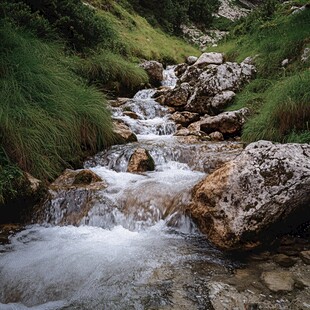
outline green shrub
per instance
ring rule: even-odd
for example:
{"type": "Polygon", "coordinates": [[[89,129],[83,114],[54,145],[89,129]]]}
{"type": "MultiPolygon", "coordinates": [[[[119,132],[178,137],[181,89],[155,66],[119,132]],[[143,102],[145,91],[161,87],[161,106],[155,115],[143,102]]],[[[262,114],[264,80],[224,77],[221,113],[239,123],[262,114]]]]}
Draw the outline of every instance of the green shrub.
{"type": "Polygon", "coordinates": [[[92,88],[86,86],[72,73],[68,69],[59,46],[43,43],[29,34],[14,30],[7,24],[0,24],[0,35],[2,39],[0,49],[0,103],[0,144],[10,160],[24,170],[39,178],[52,178],[56,176],[66,167],[79,160],[86,150],[95,151],[111,142],[112,136],[110,115],[105,106],[105,100],[100,93],[92,88]]]}

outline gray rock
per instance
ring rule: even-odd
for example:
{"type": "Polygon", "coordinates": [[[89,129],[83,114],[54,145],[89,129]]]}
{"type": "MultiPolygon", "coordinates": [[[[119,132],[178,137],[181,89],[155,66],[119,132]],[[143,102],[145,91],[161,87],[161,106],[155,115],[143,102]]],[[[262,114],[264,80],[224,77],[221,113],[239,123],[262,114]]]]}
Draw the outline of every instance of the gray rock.
{"type": "Polygon", "coordinates": [[[303,53],[301,57],[301,61],[303,62],[307,62],[309,60],[310,56],[310,48],[305,48],[303,51],[303,53]]]}
{"type": "Polygon", "coordinates": [[[229,162],[197,184],[193,191],[193,202],[190,208],[190,212],[201,231],[205,233],[214,244],[224,249],[251,249],[266,241],[267,237],[274,236],[279,229],[284,230],[292,229],[304,222],[309,221],[309,215],[308,208],[310,204],[310,144],[275,144],[265,141],[258,141],[247,146],[243,152],[236,159],[229,162]],[[304,216],[293,216],[300,213],[304,216]]]}
{"type": "Polygon", "coordinates": [[[190,94],[190,87],[188,83],[182,83],[179,87],[172,90],[166,95],[164,103],[169,106],[176,107],[185,106],[187,102],[189,94],[190,94]]]}
{"type": "Polygon", "coordinates": [[[187,64],[191,65],[195,63],[198,59],[198,57],[194,56],[188,56],[186,60],[187,64]]]}
{"type": "Polygon", "coordinates": [[[209,52],[211,53],[203,53],[197,60],[194,64],[194,66],[201,66],[210,64],[214,64],[219,65],[223,63],[224,59],[223,54],[221,53],[209,52]]]}
{"type": "Polygon", "coordinates": [[[267,272],[263,272],[261,276],[261,279],[263,282],[268,288],[269,289],[274,292],[289,292],[293,290],[294,288],[294,281],[293,276],[291,272],[283,271],[269,271],[267,272]]]}

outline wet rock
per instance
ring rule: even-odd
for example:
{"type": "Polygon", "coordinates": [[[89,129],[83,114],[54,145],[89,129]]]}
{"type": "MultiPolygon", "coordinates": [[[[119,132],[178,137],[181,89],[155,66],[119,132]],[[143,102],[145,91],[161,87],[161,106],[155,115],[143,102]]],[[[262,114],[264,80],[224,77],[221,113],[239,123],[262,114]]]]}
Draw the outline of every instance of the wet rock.
{"type": "Polygon", "coordinates": [[[185,106],[187,102],[188,97],[190,93],[190,87],[188,83],[182,83],[179,87],[170,91],[166,97],[164,103],[169,106],[176,107],[185,106]]]}
{"type": "Polygon", "coordinates": [[[223,141],[224,139],[223,134],[220,132],[217,131],[213,132],[209,135],[211,139],[211,140],[216,141],[223,141]]]}
{"type": "Polygon", "coordinates": [[[301,253],[300,251],[300,256],[304,263],[305,263],[309,265],[310,263],[310,251],[302,251],[301,253]]]}
{"type": "Polygon", "coordinates": [[[104,190],[107,186],[106,182],[100,178],[100,177],[89,169],[75,170],[66,169],[64,173],[55,180],[49,187],[49,194],[48,198],[44,204],[43,207],[39,208],[33,218],[34,221],[39,222],[46,222],[57,225],[79,225],[82,220],[97,202],[100,195],[100,191],[104,190]]]}
{"type": "Polygon", "coordinates": [[[197,184],[193,191],[193,203],[190,207],[190,213],[200,228],[214,244],[224,249],[249,249],[257,246],[278,234],[298,226],[303,222],[309,221],[307,209],[310,204],[310,144],[275,144],[265,141],[258,141],[247,146],[243,152],[236,159],[229,162],[197,184]]]}
{"type": "Polygon", "coordinates": [[[194,56],[188,56],[186,60],[187,64],[192,65],[198,60],[198,57],[194,56]]]}
{"type": "Polygon", "coordinates": [[[123,105],[129,101],[130,99],[131,98],[118,97],[117,99],[113,100],[109,100],[109,104],[113,107],[119,107],[123,105]]]}
{"type": "Polygon", "coordinates": [[[208,53],[203,53],[194,64],[194,66],[201,66],[210,64],[214,64],[219,65],[223,63],[224,59],[223,54],[221,53],[212,52],[208,53]]]}
{"type": "Polygon", "coordinates": [[[249,110],[245,108],[235,111],[227,112],[222,113],[216,116],[210,116],[204,118],[200,125],[201,130],[209,134],[213,132],[218,131],[224,134],[235,135],[239,134],[246,120],[246,116],[250,115],[249,114],[249,110]]]}
{"type": "Polygon", "coordinates": [[[261,278],[263,282],[268,288],[269,289],[274,292],[289,292],[293,290],[294,288],[294,283],[293,276],[291,272],[283,271],[269,271],[267,272],[263,272],[261,276],[261,278]]]}
{"type": "Polygon", "coordinates": [[[31,195],[35,195],[40,189],[42,185],[42,181],[33,177],[33,176],[26,172],[25,174],[26,180],[28,184],[29,190],[31,195]]]}
{"type": "Polygon", "coordinates": [[[175,113],[171,115],[171,118],[175,123],[180,124],[185,127],[186,127],[192,123],[197,121],[201,118],[200,117],[198,113],[194,113],[185,111],[183,112],[175,112],[175,113]]]}
{"type": "Polygon", "coordinates": [[[150,80],[150,83],[154,86],[160,86],[161,82],[163,79],[163,71],[164,69],[162,64],[156,61],[146,61],[139,65],[147,72],[150,80]]]}
{"type": "Polygon", "coordinates": [[[275,255],[273,259],[277,264],[283,267],[291,267],[295,265],[296,263],[296,259],[293,258],[284,254],[277,254],[279,255],[275,255]]]}
{"type": "Polygon", "coordinates": [[[105,182],[96,174],[92,171],[88,169],[76,170],[66,169],[61,176],[60,176],[51,184],[49,188],[53,190],[72,189],[72,188],[83,187],[95,189],[97,188],[101,189],[102,187],[106,187],[105,182]]]}
{"type": "Polygon", "coordinates": [[[114,120],[113,122],[116,144],[120,144],[134,142],[138,141],[136,136],[131,130],[123,121],[119,120],[114,120]]]}
{"type": "Polygon", "coordinates": [[[124,111],[123,114],[130,117],[130,118],[134,119],[138,119],[139,117],[135,112],[129,111],[124,111]]]}
{"type": "Polygon", "coordinates": [[[134,152],[130,158],[127,169],[127,172],[136,173],[144,172],[149,171],[153,171],[155,168],[154,160],[153,159],[147,150],[141,148],[137,148],[134,152]]]}

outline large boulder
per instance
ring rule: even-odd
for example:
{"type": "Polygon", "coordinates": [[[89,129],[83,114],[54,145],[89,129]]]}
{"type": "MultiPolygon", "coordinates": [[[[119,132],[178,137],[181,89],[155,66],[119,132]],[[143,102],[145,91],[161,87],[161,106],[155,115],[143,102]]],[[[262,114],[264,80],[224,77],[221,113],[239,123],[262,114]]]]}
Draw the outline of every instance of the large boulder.
{"type": "Polygon", "coordinates": [[[156,61],[145,61],[139,65],[147,72],[150,82],[153,86],[159,86],[161,83],[163,79],[163,71],[164,69],[162,64],[156,61]]]}
{"type": "Polygon", "coordinates": [[[127,171],[128,172],[135,173],[139,173],[148,171],[152,171],[156,168],[155,167],[154,161],[148,151],[142,148],[137,148],[131,156],[128,164],[127,171]]]}
{"type": "Polygon", "coordinates": [[[250,249],[268,241],[280,232],[288,231],[300,224],[310,220],[310,214],[309,210],[310,202],[310,144],[276,144],[265,141],[258,141],[247,146],[241,155],[229,162],[197,184],[193,191],[193,202],[190,207],[190,213],[202,232],[206,234],[209,240],[219,247],[225,249],[250,249]]]}

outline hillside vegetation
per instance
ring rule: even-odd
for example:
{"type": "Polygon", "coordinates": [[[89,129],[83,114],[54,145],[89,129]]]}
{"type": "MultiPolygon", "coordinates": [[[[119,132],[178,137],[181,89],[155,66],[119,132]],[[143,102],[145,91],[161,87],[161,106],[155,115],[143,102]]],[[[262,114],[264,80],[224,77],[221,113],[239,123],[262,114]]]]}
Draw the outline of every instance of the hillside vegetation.
{"type": "Polygon", "coordinates": [[[183,61],[185,56],[192,54],[198,55],[199,51],[179,39],[169,36],[159,29],[155,29],[143,18],[137,15],[125,1],[121,6],[114,1],[91,1],[88,5],[79,0],[41,0],[21,0],[11,1],[7,0],[0,3],[0,33],[1,37],[0,54],[0,197],[0,204],[7,203],[15,197],[24,181],[25,171],[44,181],[53,180],[65,168],[78,167],[85,155],[95,152],[114,142],[110,113],[106,105],[107,96],[133,93],[149,81],[144,70],[136,65],[143,59],[157,59],[167,63],[183,61]]]}
{"type": "Polygon", "coordinates": [[[276,1],[269,0],[244,19],[239,21],[232,30],[230,36],[216,48],[209,50],[223,51],[226,55],[227,59],[241,61],[247,57],[252,56],[257,67],[257,78],[250,83],[238,94],[234,104],[228,109],[232,110],[246,106],[251,109],[252,115],[244,127],[242,139],[249,142],[263,139],[281,142],[293,142],[310,143],[310,73],[309,69],[310,59],[302,61],[302,56],[306,48],[310,47],[310,8],[292,14],[291,5],[304,5],[308,1],[295,1],[281,5],[276,1]],[[289,60],[287,64],[281,65],[285,59],[289,60]]]}

